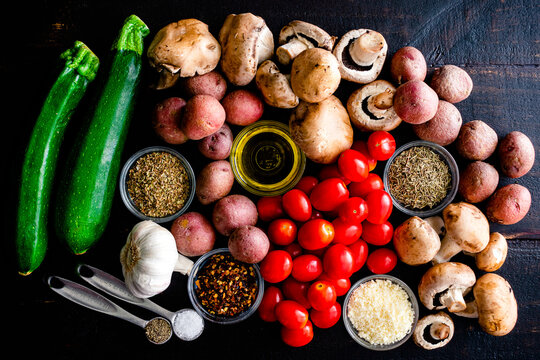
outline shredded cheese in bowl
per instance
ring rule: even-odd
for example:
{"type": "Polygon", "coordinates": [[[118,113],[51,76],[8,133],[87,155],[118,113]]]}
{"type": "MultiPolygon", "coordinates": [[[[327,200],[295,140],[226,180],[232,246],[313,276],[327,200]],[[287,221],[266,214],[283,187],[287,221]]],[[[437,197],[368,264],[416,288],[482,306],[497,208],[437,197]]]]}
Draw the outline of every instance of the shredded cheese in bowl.
{"type": "Polygon", "coordinates": [[[369,348],[377,350],[386,350],[397,347],[406,341],[411,334],[418,318],[418,305],[413,293],[406,284],[395,278],[387,275],[369,277],[360,281],[352,287],[345,301],[344,308],[344,319],[347,330],[356,341],[369,348]]]}

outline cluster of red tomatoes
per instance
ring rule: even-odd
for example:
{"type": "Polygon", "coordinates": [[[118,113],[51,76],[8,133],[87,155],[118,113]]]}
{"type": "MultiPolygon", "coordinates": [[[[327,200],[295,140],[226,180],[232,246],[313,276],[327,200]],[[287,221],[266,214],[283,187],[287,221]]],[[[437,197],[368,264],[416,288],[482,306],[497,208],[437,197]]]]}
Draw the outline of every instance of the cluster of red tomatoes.
{"type": "Polygon", "coordinates": [[[306,345],[314,338],[313,327],[330,328],[338,322],[341,316],[341,306],[337,298],[346,294],[351,286],[350,276],[366,265],[370,271],[377,274],[387,273],[393,269],[397,262],[397,256],[392,250],[381,246],[390,243],[394,228],[388,220],[393,208],[391,197],[384,189],[383,180],[372,171],[379,160],[388,160],[395,151],[395,140],[388,132],[378,131],[371,134],[367,141],[357,140],[351,148],[342,152],[335,163],[324,166],[316,176],[304,176],[294,188],[281,196],[263,197],[258,200],[257,205],[260,218],[268,224],[267,231],[272,247],[260,265],[262,276],[271,285],[266,287],[263,299],[258,309],[260,318],[268,322],[278,321],[281,325],[281,338],[288,345],[297,347],[306,345]],[[379,247],[368,254],[368,243],[379,247]]]}

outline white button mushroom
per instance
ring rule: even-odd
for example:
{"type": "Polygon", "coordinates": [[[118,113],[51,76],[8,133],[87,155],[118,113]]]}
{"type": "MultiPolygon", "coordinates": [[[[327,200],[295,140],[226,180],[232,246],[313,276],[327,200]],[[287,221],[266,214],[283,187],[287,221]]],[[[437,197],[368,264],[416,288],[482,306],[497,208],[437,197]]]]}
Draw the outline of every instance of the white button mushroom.
{"type": "Polygon", "coordinates": [[[401,261],[409,265],[418,265],[425,264],[431,261],[440,248],[440,239],[435,229],[426,221],[418,217],[414,216],[406,220],[395,229],[393,238],[393,242],[396,253],[401,261]]]}
{"type": "Polygon", "coordinates": [[[451,312],[459,312],[466,309],[466,304],[464,297],[472,288],[476,281],[476,277],[473,270],[468,266],[464,264],[455,262],[446,262],[435,265],[428,269],[422,277],[418,287],[418,294],[421,301],[428,310],[441,310],[446,308],[451,312]]]}
{"type": "Polygon", "coordinates": [[[511,286],[504,278],[499,275],[492,273],[488,273],[479,278],[473,289],[474,300],[467,304],[467,308],[462,312],[457,312],[456,315],[472,318],[478,318],[479,324],[486,333],[495,336],[504,336],[512,331],[517,321],[518,313],[518,308],[515,296],[511,286]]]}
{"type": "Polygon", "coordinates": [[[157,70],[159,74],[158,84],[154,86],[158,89],[164,89],[172,87],[180,77],[188,77],[205,74],[215,69],[219,62],[221,54],[221,48],[219,43],[208,30],[208,25],[196,19],[184,19],[177,22],[169,24],[158,31],[148,48],[147,55],[150,65],[157,70]]]}
{"type": "Polygon", "coordinates": [[[274,41],[272,33],[266,24],[263,18],[250,13],[243,13],[241,14],[231,14],[227,16],[219,33],[219,39],[222,49],[221,64],[221,68],[224,74],[231,83],[238,86],[243,86],[249,84],[254,78],[259,64],[266,60],[270,59],[274,53],[274,41]]]}
{"type": "Polygon", "coordinates": [[[464,251],[471,253],[477,253],[483,250],[488,244],[490,235],[489,223],[485,215],[474,205],[464,202],[449,204],[443,211],[442,215],[445,225],[446,233],[442,241],[440,250],[433,259],[433,263],[436,264],[448,261],[459,252],[464,251]]]}
{"type": "Polygon", "coordinates": [[[443,347],[449,343],[453,336],[454,332],[454,324],[450,316],[442,311],[435,314],[430,314],[425,316],[419,320],[413,334],[413,341],[419,346],[427,350],[431,350],[443,347]]]}

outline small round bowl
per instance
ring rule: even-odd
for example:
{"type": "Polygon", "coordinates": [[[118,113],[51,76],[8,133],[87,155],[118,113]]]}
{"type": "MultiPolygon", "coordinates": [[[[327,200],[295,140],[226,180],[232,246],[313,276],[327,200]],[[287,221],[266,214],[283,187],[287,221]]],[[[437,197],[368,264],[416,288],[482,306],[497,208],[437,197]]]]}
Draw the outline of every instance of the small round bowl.
{"type": "Polygon", "coordinates": [[[258,196],[270,196],[281,195],[294,187],[303,175],[306,164],[306,158],[304,153],[290,137],[288,125],[278,121],[268,120],[260,120],[242,129],[234,139],[229,158],[235,179],[244,189],[258,196]]]}
{"type": "Polygon", "coordinates": [[[346,330],[355,341],[367,349],[378,351],[384,351],[394,349],[405,343],[411,336],[417,324],[419,316],[419,307],[418,302],[411,288],[401,280],[391,275],[382,274],[380,275],[374,275],[366,277],[360,280],[353,285],[348,292],[344,300],[342,310],[342,317],[346,330]],[[372,280],[378,280],[376,279],[386,280],[390,280],[404,289],[407,293],[412,306],[414,314],[413,322],[410,331],[401,339],[393,343],[385,345],[375,345],[360,337],[348,317],[348,305],[352,294],[359,286],[372,280]]]}
{"type": "Polygon", "coordinates": [[[421,140],[417,140],[406,144],[397,149],[390,159],[389,158],[384,169],[383,179],[385,190],[390,196],[392,199],[393,205],[400,211],[410,216],[427,217],[432,216],[439,213],[454,200],[458,190],[459,182],[459,168],[454,158],[444,147],[432,142],[421,140]],[[429,148],[441,157],[447,164],[451,174],[451,182],[450,189],[443,200],[438,204],[432,208],[420,209],[412,209],[401,204],[393,195],[390,188],[389,189],[388,177],[389,170],[395,158],[404,151],[417,146],[421,146],[429,148]]]}
{"type": "Polygon", "coordinates": [[[174,220],[187,210],[194,199],[196,186],[196,181],[195,174],[191,166],[185,157],[175,150],[167,147],[159,146],[154,146],[142,149],[138,151],[129,158],[124,165],[121,171],[119,179],[119,187],[122,200],[128,210],[137,217],[142,220],[151,220],[157,223],[165,223],[174,220]],[[138,159],[142,156],[154,152],[167,152],[175,156],[179,159],[186,170],[190,184],[190,192],[183,207],[175,213],[164,217],[154,217],[146,215],[139,210],[131,198],[128,191],[126,183],[129,171],[138,159]]]}
{"type": "Polygon", "coordinates": [[[258,286],[256,297],[252,305],[246,310],[236,315],[231,317],[212,314],[206,310],[199,300],[196,293],[196,283],[198,272],[209,260],[212,255],[219,254],[230,254],[229,248],[217,248],[203,255],[195,262],[191,271],[190,272],[187,285],[189,298],[195,310],[205,319],[211,322],[219,324],[232,324],[240,322],[249,318],[252,314],[256,312],[262,300],[264,293],[264,281],[257,264],[245,264],[253,267],[255,272],[257,286],[258,286]]]}

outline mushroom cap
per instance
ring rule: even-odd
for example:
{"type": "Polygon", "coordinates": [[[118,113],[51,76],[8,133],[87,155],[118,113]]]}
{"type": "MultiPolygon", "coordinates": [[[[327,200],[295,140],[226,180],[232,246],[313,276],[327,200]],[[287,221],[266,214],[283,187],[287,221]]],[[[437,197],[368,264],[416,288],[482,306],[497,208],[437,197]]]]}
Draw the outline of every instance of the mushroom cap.
{"type": "Polygon", "coordinates": [[[278,42],[280,46],[290,41],[291,39],[296,38],[308,41],[314,47],[319,47],[331,51],[337,38],[327,33],[326,31],[315,25],[310,23],[298,20],[293,20],[282,28],[280,32],[278,42]]]}
{"type": "Polygon", "coordinates": [[[451,203],[443,210],[442,214],[445,225],[446,235],[449,237],[466,252],[476,253],[484,249],[488,245],[490,234],[489,223],[486,217],[478,207],[466,202],[451,203]]]}
{"type": "Polygon", "coordinates": [[[291,69],[291,86],[296,95],[301,99],[307,102],[316,103],[324,100],[331,96],[337,89],[340,83],[341,79],[338,62],[336,58],[330,51],[320,48],[312,48],[304,51],[297,56],[293,61],[291,69]]]}
{"type": "Polygon", "coordinates": [[[473,290],[474,295],[478,311],[478,321],[483,330],[488,333],[495,336],[502,336],[508,334],[514,327],[517,321],[518,313],[517,302],[511,286],[504,278],[499,275],[492,273],[487,273],[479,278],[473,290]]]}
{"type": "Polygon", "coordinates": [[[433,350],[444,346],[450,342],[454,334],[454,323],[449,315],[441,311],[435,314],[430,314],[425,316],[419,320],[413,333],[413,341],[419,346],[427,350],[433,350]],[[448,332],[444,338],[440,339],[435,336],[433,329],[435,327],[440,327],[444,325],[448,332]],[[425,337],[427,333],[431,334],[431,339],[429,340],[425,337]]]}
{"type": "Polygon", "coordinates": [[[357,128],[363,131],[376,131],[381,130],[386,131],[390,131],[396,128],[402,121],[395,112],[393,106],[382,108],[377,107],[374,103],[376,96],[382,94],[388,94],[391,98],[397,89],[387,80],[376,80],[356,90],[349,96],[347,103],[347,109],[351,119],[351,123],[357,128]]]}
{"type": "Polygon", "coordinates": [[[164,88],[172,86],[179,77],[188,77],[205,74],[215,69],[219,62],[221,54],[221,48],[219,43],[215,37],[208,31],[208,25],[196,19],[189,18],[169,24],[158,31],[148,48],[147,55],[151,66],[157,69],[157,70],[164,79],[160,80],[161,84],[160,88],[164,88]]]}
{"type": "Polygon", "coordinates": [[[440,239],[436,231],[424,220],[414,215],[395,228],[393,239],[393,243],[397,254],[401,261],[409,265],[420,265],[430,262],[440,249],[440,239]]]}
{"type": "Polygon", "coordinates": [[[231,14],[227,16],[219,33],[219,41],[222,47],[221,66],[223,72],[229,81],[233,84],[239,86],[243,86],[249,84],[255,77],[258,65],[272,56],[274,52],[274,40],[271,32],[265,22],[264,19],[251,13],[244,13],[240,14],[231,14]]]}
{"type": "Polygon", "coordinates": [[[333,95],[328,98],[318,103],[310,103],[303,101],[293,110],[289,120],[290,135],[293,140],[304,152],[307,158],[316,163],[327,164],[335,162],[341,153],[352,146],[354,133],[348,114],[345,108],[337,97],[333,95]]]}
{"type": "Polygon", "coordinates": [[[370,83],[376,79],[380,73],[384,64],[386,58],[388,47],[386,41],[384,41],[382,48],[373,64],[369,66],[358,66],[351,58],[348,50],[351,43],[365,33],[374,30],[364,29],[355,29],[357,30],[352,30],[343,35],[334,48],[333,52],[339,63],[339,68],[342,78],[349,81],[364,84],[370,83]]]}
{"type": "Polygon", "coordinates": [[[255,78],[257,88],[261,91],[263,98],[268,105],[280,108],[295,108],[299,103],[299,99],[292,89],[289,80],[285,74],[281,73],[277,65],[271,60],[266,60],[261,64],[257,70],[255,78]]]}
{"type": "Polygon", "coordinates": [[[439,305],[438,298],[442,293],[449,291],[458,290],[464,294],[468,292],[474,286],[476,279],[474,271],[468,266],[462,263],[454,262],[446,262],[437,264],[428,269],[422,277],[418,287],[418,293],[420,301],[430,310],[434,309],[439,310],[444,309],[445,305],[439,305]]]}
{"type": "Polygon", "coordinates": [[[501,234],[497,232],[490,233],[490,239],[488,245],[480,252],[475,255],[475,259],[476,265],[479,269],[488,272],[492,272],[498,270],[504,263],[506,259],[508,250],[508,245],[505,237],[501,234]]]}

